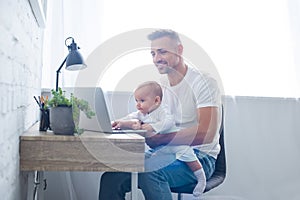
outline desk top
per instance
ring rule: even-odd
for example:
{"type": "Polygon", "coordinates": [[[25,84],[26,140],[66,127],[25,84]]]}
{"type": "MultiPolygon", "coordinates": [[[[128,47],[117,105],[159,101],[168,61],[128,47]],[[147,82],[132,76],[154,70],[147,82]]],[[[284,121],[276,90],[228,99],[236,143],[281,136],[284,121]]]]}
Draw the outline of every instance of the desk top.
{"type": "Polygon", "coordinates": [[[81,136],[76,136],[54,135],[52,131],[43,132],[38,130],[38,124],[36,124],[26,132],[20,136],[20,169],[23,171],[31,171],[35,170],[42,171],[118,171],[139,172],[144,171],[144,157],[145,141],[142,136],[135,134],[110,134],[86,131],[81,136]]]}
{"type": "Polygon", "coordinates": [[[107,139],[112,141],[135,142],[140,142],[144,143],[145,142],[144,137],[141,136],[137,134],[132,133],[124,134],[123,133],[117,134],[111,134],[98,132],[86,131],[83,134],[79,135],[56,135],[51,131],[40,131],[38,130],[39,128],[38,124],[34,124],[29,130],[25,132],[20,136],[20,140],[28,140],[49,141],[70,141],[91,140],[100,140],[107,139]]]}

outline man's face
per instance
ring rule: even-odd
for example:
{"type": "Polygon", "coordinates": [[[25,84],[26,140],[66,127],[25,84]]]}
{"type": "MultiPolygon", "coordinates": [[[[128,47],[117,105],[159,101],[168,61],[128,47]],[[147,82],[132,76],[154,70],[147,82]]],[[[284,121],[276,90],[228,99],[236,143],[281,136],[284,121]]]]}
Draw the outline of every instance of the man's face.
{"type": "Polygon", "coordinates": [[[168,37],[164,37],[153,40],[151,44],[151,53],[153,60],[153,62],[157,68],[160,74],[167,74],[171,71],[175,70],[179,63],[181,58],[181,53],[183,52],[179,49],[183,46],[177,44],[176,41],[173,40],[168,37]]]}

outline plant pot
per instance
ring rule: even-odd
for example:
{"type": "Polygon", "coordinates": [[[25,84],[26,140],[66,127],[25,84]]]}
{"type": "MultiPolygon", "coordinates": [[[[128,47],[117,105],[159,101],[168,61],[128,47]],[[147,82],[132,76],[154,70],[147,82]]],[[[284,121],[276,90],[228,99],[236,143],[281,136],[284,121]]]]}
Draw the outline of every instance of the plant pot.
{"type": "Polygon", "coordinates": [[[73,107],[61,106],[57,106],[59,107],[54,107],[50,108],[50,124],[52,131],[53,129],[54,134],[61,135],[74,135],[74,131],[75,127],[73,119],[72,108],[73,107]]]}

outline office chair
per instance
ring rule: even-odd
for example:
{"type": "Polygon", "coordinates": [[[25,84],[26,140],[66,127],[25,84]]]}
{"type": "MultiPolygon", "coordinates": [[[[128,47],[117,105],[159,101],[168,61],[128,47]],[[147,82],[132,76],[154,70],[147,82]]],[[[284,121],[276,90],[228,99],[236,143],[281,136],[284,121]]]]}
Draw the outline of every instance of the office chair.
{"type": "MultiPolygon", "coordinates": [[[[204,193],[207,192],[223,183],[224,180],[226,176],[226,158],[225,153],[224,134],[224,127],[223,120],[224,122],[223,106],[222,109],[222,119],[221,126],[219,132],[220,135],[219,142],[221,149],[216,161],[215,170],[212,176],[208,179],[206,183],[206,187],[204,193]]],[[[178,200],[182,200],[182,193],[192,194],[193,190],[196,185],[196,183],[193,184],[170,188],[173,193],[178,193],[178,200]]]]}

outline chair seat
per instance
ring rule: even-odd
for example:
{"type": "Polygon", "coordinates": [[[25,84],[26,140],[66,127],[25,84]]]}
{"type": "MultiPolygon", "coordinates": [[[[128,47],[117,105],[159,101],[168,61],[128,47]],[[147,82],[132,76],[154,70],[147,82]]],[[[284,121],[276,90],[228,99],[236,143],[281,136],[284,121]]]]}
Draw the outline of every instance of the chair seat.
{"type": "MultiPolygon", "coordinates": [[[[205,191],[203,192],[207,192],[212,189],[216,187],[221,184],[224,180],[225,178],[225,174],[215,174],[207,181],[205,191]]],[[[185,193],[189,194],[193,193],[193,191],[196,185],[196,183],[193,183],[193,184],[181,186],[179,187],[175,187],[171,188],[171,191],[174,193],[185,193]]]]}

